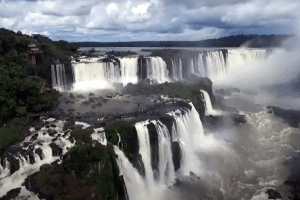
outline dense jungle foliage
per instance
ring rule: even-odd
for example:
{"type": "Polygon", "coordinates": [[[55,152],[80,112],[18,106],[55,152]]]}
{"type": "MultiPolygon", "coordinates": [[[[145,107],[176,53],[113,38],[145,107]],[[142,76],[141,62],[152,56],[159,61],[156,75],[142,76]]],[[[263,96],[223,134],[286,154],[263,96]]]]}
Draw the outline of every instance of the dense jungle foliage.
{"type": "Polygon", "coordinates": [[[65,42],[67,41],[53,41],[46,36],[38,35],[30,36],[2,28],[0,30],[0,126],[6,126],[1,128],[0,129],[0,153],[10,145],[17,141],[21,130],[27,120],[24,117],[30,112],[36,113],[48,110],[57,104],[58,92],[50,88],[51,76],[51,64],[58,59],[63,62],[67,62],[70,60],[70,56],[77,51],[78,47],[76,44],[65,42]],[[41,54],[36,56],[36,70],[30,61],[28,52],[28,44],[35,43],[42,52],[41,54]],[[10,121],[16,117],[20,118],[14,121],[10,121]],[[37,71],[37,77],[35,75],[37,71]]]}
{"type": "Polygon", "coordinates": [[[90,136],[93,131],[89,130],[76,129],[71,132],[71,134],[76,141],[76,145],[70,149],[68,153],[64,155],[62,165],[45,165],[41,166],[40,171],[33,176],[32,183],[36,185],[37,190],[40,196],[45,199],[79,199],[106,199],[104,200],[126,199],[126,194],[123,180],[119,175],[119,171],[116,160],[116,156],[114,152],[113,147],[111,144],[104,146],[99,143],[92,141],[90,136]]]}
{"type": "Polygon", "coordinates": [[[53,41],[46,36],[38,35],[29,36],[25,35],[20,32],[16,33],[7,29],[1,28],[0,31],[0,124],[2,125],[8,120],[16,116],[25,116],[27,112],[39,112],[49,109],[53,104],[58,95],[57,91],[51,90],[41,91],[43,86],[47,84],[42,80],[45,79],[48,84],[50,83],[51,65],[58,59],[63,62],[68,62],[72,53],[76,52],[78,47],[76,44],[69,43],[65,41],[53,41]],[[35,69],[29,60],[28,49],[28,44],[35,43],[42,52],[41,54],[36,56],[36,60],[37,64],[36,69],[37,73],[37,77],[34,77],[35,73],[35,69]]]}

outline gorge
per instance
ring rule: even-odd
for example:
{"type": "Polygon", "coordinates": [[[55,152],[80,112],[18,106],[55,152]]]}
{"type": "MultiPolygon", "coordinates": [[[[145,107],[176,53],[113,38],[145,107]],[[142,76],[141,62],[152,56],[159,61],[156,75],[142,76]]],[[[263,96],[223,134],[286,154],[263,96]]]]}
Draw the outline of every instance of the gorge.
{"type": "Polygon", "coordinates": [[[53,87],[60,91],[60,105],[56,108],[54,117],[41,116],[38,120],[33,120],[24,141],[9,147],[1,157],[0,172],[0,197],[7,198],[10,193],[18,193],[12,198],[43,199],[85,199],[215,199],[269,199],[268,193],[278,193],[278,199],[287,199],[292,195],[289,190],[293,187],[283,182],[290,178],[290,169],[294,167],[293,162],[299,158],[299,126],[291,127],[273,114],[265,105],[258,105],[255,101],[257,94],[242,89],[232,88],[232,92],[224,92],[218,95],[212,84],[227,76],[235,70],[242,70],[242,66],[268,59],[273,51],[269,49],[238,49],[207,49],[203,50],[161,49],[154,50],[147,56],[100,56],[74,58],[71,64],[56,63],[51,66],[51,78],[53,87]],[[115,116],[127,112],[138,113],[125,119],[116,117],[105,121],[107,115],[115,116]],[[86,112],[96,112],[100,115],[81,117],[76,114],[86,112]],[[75,117],[64,117],[62,113],[67,111],[75,117]],[[148,113],[142,110],[154,107],[148,113]],[[81,193],[75,189],[84,188],[81,193]],[[181,102],[175,105],[172,101],[181,102]]]}

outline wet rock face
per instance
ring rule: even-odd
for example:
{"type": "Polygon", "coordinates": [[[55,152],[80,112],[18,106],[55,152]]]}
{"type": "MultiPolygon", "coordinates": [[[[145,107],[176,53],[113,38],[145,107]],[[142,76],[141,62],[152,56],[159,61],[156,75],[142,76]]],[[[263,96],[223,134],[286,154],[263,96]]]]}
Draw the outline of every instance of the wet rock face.
{"type": "Polygon", "coordinates": [[[9,200],[13,199],[18,196],[21,190],[21,188],[17,188],[13,189],[7,192],[7,194],[1,198],[0,199],[1,200],[9,200]]]}
{"type": "Polygon", "coordinates": [[[273,114],[278,117],[283,118],[286,123],[293,127],[298,128],[300,127],[299,122],[300,124],[300,111],[296,110],[285,110],[278,107],[272,106],[268,106],[267,109],[269,109],[268,113],[270,114],[274,113],[273,114]]]}
{"type": "Polygon", "coordinates": [[[273,189],[269,189],[264,193],[268,194],[268,199],[281,199],[282,198],[280,193],[273,189]]]}
{"type": "Polygon", "coordinates": [[[83,95],[78,95],[75,97],[79,98],[83,98],[81,99],[85,98],[83,95]]]}
{"type": "Polygon", "coordinates": [[[41,149],[39,148],[35,150],[35,153],[38,154],[38,155],[42,161],[43,157],[43,153],[41,149]]]}
{"type": "Polygon", "coordinates": [[[237,114],[233,115],[231,115],[232,120],[233,120],[236,125],[243,124],[247,122],[246,117],[245,115],[237,114]]]}
{"type": "Polygon", "coordinates": [[[48,146],[50,146],[52,150],[52,155],[54,156],[58,156],[62,155],[62,148],[57,145],[58,144],[52,143],[48,146]]]}
{"type": "Polygon", "coordinates": [[[159,118],[160,121],[167,127],[170,134],[172,140],[172,127],[174,123],[174,119],[170,116],[166,114],[164,115],[163,115],[160,117],[159,118]]]}
{"type": "Polygon", "coordinates": [[[176,171],[180,168],[181,152],[180,146],[178,142],[173,142],[171,145],[172,153],[172,157],[174,166],[174,170],[176,171]]]}
{"type": "Polygon", "coordinates": [[[12,174],[20,169],[19,160],[14,157],[15,156],[10,155],[7,159],[10,164],[10,174],[12,174]]]}
{"type": "Polygon", "coordinates": [[[154,125],[154,124],[151,123],[147,125],[147,126],[149,133],[150,144],[151,152],[151,163],[152,169],[157,170],[158,170],[159,156],[159,149],[158,138],[158,134],[154,125]]]}

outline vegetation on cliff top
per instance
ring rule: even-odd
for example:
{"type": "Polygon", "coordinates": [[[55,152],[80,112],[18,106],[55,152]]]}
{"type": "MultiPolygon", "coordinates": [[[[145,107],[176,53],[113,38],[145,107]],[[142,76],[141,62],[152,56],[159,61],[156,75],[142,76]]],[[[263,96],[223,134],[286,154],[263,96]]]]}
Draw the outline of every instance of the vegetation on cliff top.
{"type": "Polygon", "coordinates": [[[16,33],[7,29],[1,28],[0,31],[0,123],[1,125],[6,121],[18,115],[25,116],[27,112],[38,112],[49,109],[59,94],[53,90],[50,90],[46,83],[42,79],[46,79],[49,86],[51,75],[51,64],[53,64],[55,59],[59,59],[62,61],[69,61],[72,54],[77,51],[78,46],[75,44],[62,41],[53,41],[46,36],[38,35],[29,36],[25,35],[20,32],[16,33]],[[33,77],[35,74],[35,70],[29,61],[28,46],[31,43],[35,43],[43,53],[36,56],[37,66],[37,73],[38,77],[33,77]]]}
{"type": "Polygon", "coordinates": [[[40,171],[33,176],[30,185],[35,185],[31,189],[36,190],[42,198],[49,199],[107,199],[111,200],[120,199],[125,199],[126,193],[123,179],[119,176],[119,172],[113,147],[111,144],[104,146],[97,142],[91,139],[92,130],[84,129],[79,129],[72,130],[71,135],[76,141],[75,146],[70,149],[63,157],[63,161],[61,165],[45,165],[41,166],[40,171]]]}
{"type": "Polygon", "coordinates": [[[58,98],[58,92],[50,88],[51,76],[51,64],[53,64],[55,59],[60,59],[60,61],[68,61],[73,53],[77,51],[77,45],[63,41],[51,41],[47,36],[37,35],[30,36],[17,32],[18,33],[2,28],[0,30],[0,127],[5,124],[7,126],[0,129],[1,133],[0,150],[0,154],[10,145],[18,141],[18,140],[22,126],[26,125],[23,119],[15,120],[23,123],[9,123],[9,121],[16,117],[26,117],[28,112],[39,112],[48,110],[54,106],[55,106],[58,98]],[[43,53],[36,56],[37,66],[37,77],[35,77],[35,70],[30,61],[27,51],[29,43],[35,43],[43,53]]]}
{"type": "Polygon", "coordinates": [[[125,93],[127,93],[135,95],[146,95],[148,96],[154,94],[159,94],[163,95],[168,94],[170,98],[177,97],[175,98],[189,99],[197,109],[201,109],[204,108],[204,102],[202,98],[201,97],[200,89],[206,90],[209,94],[212,100],[213,101],[214,101],[214,97],[211,90],[212,85],[210,84],[203,84],[202,82],[191,84],[185,84],[178,82],[174,83],[167,83],[155,85],[150,85],[142,83],[141,83],[134,85],[130,83],[126,85],[123,91],[125,93]]]}
{"type": "Polygon", "coordinates": [[[124,121],[118,121],[113,123],[106,128],[106,135],[108,142],[117,146],[123,151],[125,155],[142,176],[146,175],[145,174],[145,169],[142,160],[141,156],[139,153],[139,145],[137,133],[134,124],[124,121]],[[120,141],[119,139],[120,136],[120,141]]]}

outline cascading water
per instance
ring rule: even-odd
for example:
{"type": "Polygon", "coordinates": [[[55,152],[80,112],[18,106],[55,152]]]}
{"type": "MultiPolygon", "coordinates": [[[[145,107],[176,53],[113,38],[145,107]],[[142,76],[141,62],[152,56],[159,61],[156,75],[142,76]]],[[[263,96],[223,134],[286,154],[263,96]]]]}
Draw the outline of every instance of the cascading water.
{"type": "Polygon", "coordinates": [[[30,129],[32,134],[26,138],[21,144],[18,144],[18,146],[12,147],[12,152],[14,152],[14,148],[20,150],[16,153],[12,153],[8,148],[8,153],[4,155],[4,160],[0,166],[0,198],[4,195],[10,190],[14,188],[21,187],[21,185],[28,176],[38,171],[40,167],[44,164],[49,164],[57,160],[61,163],[61,155],[65,154],[68,150],[70,148],[76,144],[69,141],[70,133],[64,134],[64,131],[62,129],[64,121],[52,122],[55,120],[51,118],[47,120],[45,120],[56,126],[48,129],[56,132],[53,136],[47,132],[48,128],[42,127],[41,131],[35,131],[34,127],[30,129]],[[53,145],[60,149],[62,149],[57,152],[53,152],[51,145],[53,145]],[[52,141],[55,137],[59,137],[59,140],[52,141]],[[12,160],[11,163],[7,160],[12,160]],[[26,152],[29,154],[22,154],[26,152]],[[33,142],[33,138],[35,138],[33,142]]]}
{"type": "Polygon", "coordinates": [[[182,66],[182,62],[181,58],[174,58],[174,60],[172,59],[171,58],[172,62],[172,76],[173,76],[172,78],[176,80],[180,80],[184,79],[182,77],[182,70],[183,70],[182,66]]]}
{"type": "Polygon", "coordinates": [[[226,72],[225,60],[223,55],[222,51],[214,51],[212,52],[207,52],[206,60],[206,64],[207,76],[210,78],[218,77],[220,76],[224,76],[226,72]]]}
{"type": "Polygon", "coordinates": [[[249,49],[229,49],[228,52],[228,56],[227,61],[226,68],[230,69],[234,69],[244,65],[248,62],[252,62],[251,61],[265,58],[266,54],[266,50],[262,49],[255,50],[249,49]]]}
{"type": "Polygon", "coordinates": [[[56,65],[51,65],[51,69],[52,81],[53,88],[54,88],[59,91],[67,90],[66,89],[66,77],[65,68],[64,64],[54,64],[56,65]]]}
{"type": "Polygon", "coordinates": [[[137,63],[138,65],[137,57],[135,58],[120,58],[120,65],[116,62],[99,62],[96,60],[93,62],[85,62],[73,63],[74,78],[75,80],[73,87],[74,90],[80,90],[90,88],[92,89],[111,88],[113,87],[113,83],[121,83],[126,86],[130,82],[134,84],[139,80],[137,75],[138,69],[137,63]]]}
{"type": "Polygon", "coordinates": [[[120,151],[118,147],[114,146],[116,154],[119,155],[117,159],[121,174],[124,178],[129,197],[131,200],[140,199],[164,199],[164,193],[174,193],[167,187],[175,183],[175,178],[179,178],[187,176],[192,172],[199,175],[201,171],[199,170],[201,165],[198,161],[195,151],[202,145],[204,137],[202,124],[198,113],[192,104],[190,102],[191,110],[187,108],[172,111],[167,114],[174,118],[175,123],[173,127],[172,134],[170,134],[167,127],[160,120],[149,120],[136,123],[135,127],[137,131],[139,143],[139,152],[142,158],[143,163],[145,167],[145,178],[141,177],[136,169],[130,163],[122,151],[120,151]],[[155,176],[155,173],[151,165],[151,151],[149,130],[146,126],[150,124],[153,124],[156,130],[158,139],[158,156],[158,176],[155,176]],[[172,142],[178,142],[180,145],[182,153],[180,160],[181,164],[179,170],[175,172],[173,161],[171,146],[172,142]]]}
{"type": "Polygon", "coordinates": [[[172,112],[166,113],[171,116],[175,119],[175,124],[172,131],[172,137],[173,142],[178,142],[181,148],[182,154],[180,162],[179,176],[188,176],[190,172],[192,172],[198,175],[201,173],[200,168],[200,164],[194,151],[198,150],[201,145],[204,141],[204,134],[201,120],[198,113],[194,107],[192,103],[190,103],[191,107],[192,107],[190,111],[180,109],[172,112]]]}
{"type": "MultiPolygon", "coordinates": [[[[120,59],[121,75],[121,80],[120,82],[124,84],[122,85],[126,85],[129,83],[131,83],[136,84],[138,81],[138,75],[137,77],[138,69],[138,58],[122,58],[120,59]]],[[[117,76],[115,81],[118,82],[117,78],[117,76]]]]}
{"type": "MultiPolygon", "coordinates": [[[[228,54],[221,50],[203,52],[184,61],[187,66],[183,66],[183,58],[177,57],[173,58],[169,57],[171,60],[171,65],[172,73],[169,74],[166,63],[161,57],[147,57],[146,60],[147,66],[141,66],[141,74],[144,67],[146,72],[146,78],[151,80],[152,83],[162,83],[170,80],[170,78],[174,80],[183,80],[183,71],[187,71],[191,74],[202,77],[208,77],[213,80],[219,77],[225,76],[228,70],[236,68],[257,59],[263,59],[266,54],[266,50],[246,49],[229,49],[228,54]]],[[[95,89],[108,88],[113,88],[113,83],[121,83],[125,85],[129,83],[138,83],[138,57],[123,57],[121,58],[112,59],[110,62],[99,61],[99,58],[86,59],[82,59],[78,62],[73,61],[72,64],[73,69],[71,71],[74,79],[73,90],[95,89]],[[118,59],[119,62],[115,61],[118,59]]],[[[64,64],[60,64],[51,65],[52,83],[54,88],[61,91],[66,90],[67,88],[66,70],[64,64]]]]}
{"type": "Polygon", "coordinates": [[[169,81],[169,74],[165,61],[160,57],[148,57],[147,60],[147,79],[150,79],[152,83],[163,83],[167,81],[169,81]]]}
{"type": "Polygon", "coordinates": [[[205,115],[208,116],[208,115],[217,116],[224,114],[222,111],[215,110],[213,109],[209,94],[204,90],[200,90],[200,93],[201,91],[204,97],[204,99],[203,99],[205,103],[205,115]]]}

